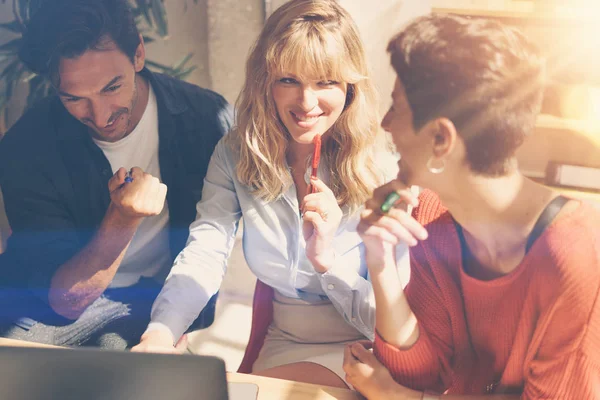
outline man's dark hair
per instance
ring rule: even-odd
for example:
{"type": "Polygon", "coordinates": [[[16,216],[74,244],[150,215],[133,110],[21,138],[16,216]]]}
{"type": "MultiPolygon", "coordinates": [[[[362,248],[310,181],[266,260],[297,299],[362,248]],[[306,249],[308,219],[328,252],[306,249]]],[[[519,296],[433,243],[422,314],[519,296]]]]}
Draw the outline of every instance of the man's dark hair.
{"type": "Polygon", "coordinates": [[[140,43],[139,35],[132,12],[127,0],[44,0],[42,4],[34,14],[28,23],[19,52],[19,56],[25,65],[34,72],[51,79],[55,83],[57,82],[59,61],[63,58],[74,58],[79,56],[89,49],[101,50],[107,39],[112,40],[121,51],[133,61],[136,49],[140,43]]]}
{"type": "Polygon", "coordinates": [[[489,20],[439,14],[433,14],[416,19],[391,40],[388,46],[392,65],[404,87],[413,115],[413,125],[416,131],[435,118],[446,117],[453,122],[466,145],[467,161],[474,172],[491,176],[504,175],[508,170],[509,162],[525,138],[533,129],[541,107],[545,72],[544,61],[535,47],[517,29],[489,20]]]}

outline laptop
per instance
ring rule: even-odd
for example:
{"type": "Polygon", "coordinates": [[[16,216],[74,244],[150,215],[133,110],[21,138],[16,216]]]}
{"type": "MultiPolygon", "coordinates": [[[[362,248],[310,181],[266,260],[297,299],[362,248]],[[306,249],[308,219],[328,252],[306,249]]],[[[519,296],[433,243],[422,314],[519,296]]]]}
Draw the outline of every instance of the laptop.
{"type": "Polygon", "coordinates": [[[71,350],[48,348],[0,347],[0,398],[16,400],[60,399],[111,400],[228,400],[228,390],[224,361],[218,358],[207,356],[119,352],[81,348],[71,350]]]}

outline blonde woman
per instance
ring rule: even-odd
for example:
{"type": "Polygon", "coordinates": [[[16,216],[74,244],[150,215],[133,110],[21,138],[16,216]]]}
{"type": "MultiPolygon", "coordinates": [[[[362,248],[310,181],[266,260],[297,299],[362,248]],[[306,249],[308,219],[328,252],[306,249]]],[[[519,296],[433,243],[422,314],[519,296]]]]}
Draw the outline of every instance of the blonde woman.
{"type": "Polygon", "coordinates": [[[348,13],[333,0],[292,0],[281,7],[269,18],[248,59],[245,84],[237,104],[236,128],[216,148],[207,173],[202,198],[197,207],[198,217],[191,227],[188,245],[179,256],[161,293],[154,304],[151,323],[135,351],[170,351],[209,299],[220,287],[240,218],[244,218],[244,254],[250,268],[260,281],[274,289],[272,318],[259,356],[251,370],[264,375],[334,386],[344,386],[342,364],[344,343],[374,336],[374,303],[371,284],[367,279],[361,239],[356,232],[359,208],[388,172],[376,166],[389,157],[383,134],[379,131],[376,95],[368,74],[364,51],[355,25],[348,13]],[[317,178],[311,178],[309,168],[315,135],[322,135],[322,155],[317,178]],[[317,190],[308,195],[310,185],[317,190]]]}

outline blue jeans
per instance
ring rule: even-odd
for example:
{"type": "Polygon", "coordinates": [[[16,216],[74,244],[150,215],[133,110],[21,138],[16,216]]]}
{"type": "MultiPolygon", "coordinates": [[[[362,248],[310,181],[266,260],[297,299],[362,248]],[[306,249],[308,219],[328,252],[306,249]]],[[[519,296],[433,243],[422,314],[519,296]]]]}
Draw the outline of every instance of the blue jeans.
{"type": "MultiPolygon", "coordinates": [[[[4,320],[11,320],[0,330],[0,336],[9,338],[62,346],[90,346],[116,350],[124,350],[138,343],[149,322],[151,307],[162,286],[151,279],[143,278],[136,285],[125,288],[107,289],[104,294],[91,304],[78,319],[73,321],[62,318],[53,313],[47,305],[38,300],[35,307],[28,307],[27,312],[20,315],[4,315],[4,320]]],[[[208,304],[189,330],[201,329],[210,326],[214,318],[214,311],[216,300],[216,294],[208,304]]],[[[6,310],[11,297],[4,292],[4,300],[0,306],[6,310]]]]}

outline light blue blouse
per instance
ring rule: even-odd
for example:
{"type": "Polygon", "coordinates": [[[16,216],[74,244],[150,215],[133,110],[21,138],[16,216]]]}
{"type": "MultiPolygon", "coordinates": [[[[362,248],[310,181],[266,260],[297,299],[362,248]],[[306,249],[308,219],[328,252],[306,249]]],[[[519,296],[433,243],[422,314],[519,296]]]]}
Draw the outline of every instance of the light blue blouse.
{"type": "MultiPolygon", "coordinates": [[[[364,257],[364,247],[356,229],[360,212],[348,216],[346,211],[334,240],[336,255],[335,264],[324,274],[317,273],[305,255],[305,245],[295,186],[291,186],[279,199],[268,203],[250,194],[249,188],[238,181],[235,168],[237,163],[234,153],[223,138],[217,145],[209,165],[203,189],[202,199],[197,205],[197,217],[190,227],[190,235],[186,246],[176,259],[163,288],[153,305],[149,330],[168,329],[176,341],[197,317],[208,301],[219,289],[226,271],[227,261],[233,247],[239,221],[243,216],[243,250],[248,265],[257,278],[286,296],[310,301],[328,297],[345,320],[368,338],[374,339],[375,305],[372,287],[367,278],[367,269],[364,257]]],[[[398,267],[405,275],[409,269],[408,251],[406,246],[398,246],[398,267]]],[[[321,169],[318,176],[326,182],[321,169]]]]}

